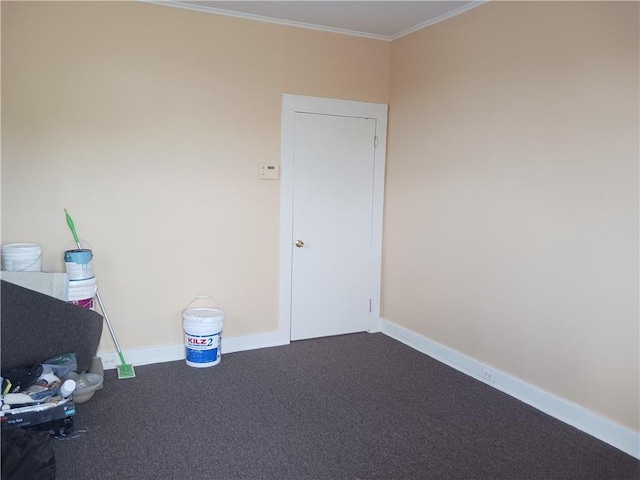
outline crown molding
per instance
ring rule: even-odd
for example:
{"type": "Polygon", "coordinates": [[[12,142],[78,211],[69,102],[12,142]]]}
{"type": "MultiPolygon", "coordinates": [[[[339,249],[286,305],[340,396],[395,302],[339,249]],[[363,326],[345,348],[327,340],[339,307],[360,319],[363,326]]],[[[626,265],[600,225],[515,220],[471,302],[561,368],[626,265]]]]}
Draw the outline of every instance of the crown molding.
{"type": "Polygon", "coordinates": [[[390,36],[354,31],[346,29],[310,24],[307,23],[273,18],[264,16],[209,7],[178,2],[170,0],[137,0],[143,3],[147,3],[183,9],[205,13],[221,15],[262,22],[302,28],[327,32],[367,38],[386,41],[392,41],[390,36]]]}
{"type": "Polygon", "coordinates": [[[221,15],[262,22],[340,34],[386,41],[392,41],[443,21],[463,13],[471,9],[486,3],[491,0],[478,0],[415,26],[394,35],[383,35],[312,24],[307,23],[273,18],[259,15],[240,12],[169,0],[136,0],[140,2],[194,11],[204,13],[221,15]]]}
{"type": "Polygon", "coordinates": [[[426,21],[392,36],[388,37],[391,41],[408,35],[451,18],[461,14],[489,2],[491,0],[478,0],[463,6],[427,21],[426,21]]]}

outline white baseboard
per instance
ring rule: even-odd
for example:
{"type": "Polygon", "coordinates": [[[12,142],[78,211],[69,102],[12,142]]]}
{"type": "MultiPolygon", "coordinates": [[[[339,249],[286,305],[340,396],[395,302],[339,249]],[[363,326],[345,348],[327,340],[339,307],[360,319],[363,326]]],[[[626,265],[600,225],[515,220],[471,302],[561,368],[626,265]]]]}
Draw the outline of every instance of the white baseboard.
{"type": "MultiPolygon", "coordinates": [[[[183,343],[171,345],[136,349],[122,351],[126,362],[135,366],[182,360],[185,360],[185,346],[183,343]]],[[[233,337],[223,337],[221,343],[222,348],[221,353],[224,354],[248,350],[285,345],[290,342],[283,338],[279,332],[270,332],[265,333],[233,337]]],[[[98,356],[102,359],[104,369],[114,369],[121,363],[117,352],[98,352],[98,356]]]]}
{"type": "Polygon", "coordinates": [[[383,333],[437,360],[520,400],[527,404],[607,443],[636,458],[640,459],[640,435],[569,401],[540,389],[513,376],[499,371],[492,367],[486,367],[493,371],[495,376],[495,382],[486,381],[482,376],[482,371],[485,366],[476,360],[461,353],[444,346],[412,331],[381,318],[383,333]]]}
{"type": "MultiPolygon", "coordinates": [[[[136,349],[123,351],[123,355],[127,363],[135,366],[166,362],[184,359],[185,357],[184,345],[170,345],[164,346],[136,349]]],[[[97,356],[101,358],[104,370],[115,369],[121,362],[117,352],[98,352],[97,356]]]]}

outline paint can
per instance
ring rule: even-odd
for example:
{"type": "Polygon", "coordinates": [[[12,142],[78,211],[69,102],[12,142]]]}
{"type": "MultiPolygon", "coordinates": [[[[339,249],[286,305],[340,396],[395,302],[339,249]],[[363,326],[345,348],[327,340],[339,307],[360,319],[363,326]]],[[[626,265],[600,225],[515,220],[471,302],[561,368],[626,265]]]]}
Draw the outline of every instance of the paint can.
{"type": "Polygon", "coordinates": [[[92,251],[88,249],[77,249],[65,251],[64,256],[66,271],[69,281],[86,280],[94,277],[92,262],[92,251]]]}
{"type": "Polygon", "coordinates": [[[217,303],[212,296],[197,296],[193,301],[189,303],[183,312],[183,324],[186,355],[185,357],[187,365],[198,368],[208,367],[216,365],[221,361],[221,337],[225,315],[221,305],[217,303]],[[190,307],[197,301],[203,301],[207,299],[210,305],[202,307],[190,307]]]}
{"type": "Polygon", "coordinates": [[[95,310],[95,298],[97,290],[97,282],[95,277],[83,280],[73,280],[68,282],[68,303],[95,310]]]}
{"type": "Polygon", "coordinates": [[[1,263],[1,269],[6,271],[40,272],[42,269],[42,248],[40,244],[24,243],[3,244],[0,249],[1,263]]]}

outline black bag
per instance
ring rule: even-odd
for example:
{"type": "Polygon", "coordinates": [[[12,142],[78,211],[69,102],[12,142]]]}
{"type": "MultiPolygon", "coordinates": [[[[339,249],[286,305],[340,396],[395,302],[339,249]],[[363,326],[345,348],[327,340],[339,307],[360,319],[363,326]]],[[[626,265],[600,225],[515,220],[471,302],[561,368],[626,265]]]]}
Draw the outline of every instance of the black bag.
{"type": "MultiPolygon", "coordinates": [[[[8,393],[15,393],[23,391],[34,384],[43,371],[42,365],[38,364],[27,367],[19,368],[15,368],[11,370],[2,372],[3,378],[11,383],[11,387],[8,393]]],[[[2,386],[4,394],[5,383],[4,381],[2,386]]]]}
{"type": "Polygon", "coordinates": [[[2,426],[1,453],[2,457],[1,470],[1,479],[6,480],[56,480],[56,469],[53,442],[48,432],[30,432],[18,427],[10,427],[2,426]]]}

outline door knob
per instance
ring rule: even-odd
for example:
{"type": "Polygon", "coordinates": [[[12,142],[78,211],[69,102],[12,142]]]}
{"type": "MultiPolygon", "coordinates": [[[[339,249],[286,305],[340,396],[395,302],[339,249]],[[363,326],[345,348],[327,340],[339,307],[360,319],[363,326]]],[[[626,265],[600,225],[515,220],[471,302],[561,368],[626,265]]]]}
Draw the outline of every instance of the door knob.
{"type": "Polygon", "coordinates": [[[295,246],[299,248],[303,247],[304,246],[304,242],[302,240],[298,240],[295,242],[295,246]]]}

